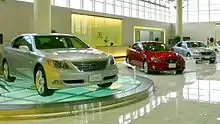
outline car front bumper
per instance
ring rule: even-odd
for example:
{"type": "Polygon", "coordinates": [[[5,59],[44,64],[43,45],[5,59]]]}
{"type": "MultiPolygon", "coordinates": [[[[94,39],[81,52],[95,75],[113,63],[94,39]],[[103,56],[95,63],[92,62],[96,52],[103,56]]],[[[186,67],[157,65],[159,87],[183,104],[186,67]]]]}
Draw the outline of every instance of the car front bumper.
{"type": "Polygon", "coordinates": [[[102,84],[106,83],[113,82],[117,81],[118,77],[118,69],[116,65],[112,65],[103,70],[87,72],[74,72],[71,70],[58,70],[51,72],[47,72],[47,84],[49,89],[57,89],[73,87],[78,87],[91,85],[102,84]]]}
{"type": "Polygon", "coordinates": [[[216,60],[216,55],[192,55],[193,58],[198,61],[205,60],[216,60]]]}
{"type": "Polygon", "coordinates": [[[181,62],[172,63],[162,62],[150,62],[149,65],[149,71],[164,71],[179,70],[184,70],[185,68],[185,64],[184,60],[181,62]],[[173,66],[174,65],[176,66],[173,66]]]}

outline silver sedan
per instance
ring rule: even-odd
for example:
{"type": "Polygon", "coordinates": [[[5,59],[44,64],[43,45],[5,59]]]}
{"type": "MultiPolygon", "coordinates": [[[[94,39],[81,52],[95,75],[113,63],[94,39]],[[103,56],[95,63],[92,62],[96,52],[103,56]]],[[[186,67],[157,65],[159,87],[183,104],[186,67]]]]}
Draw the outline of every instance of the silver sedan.
{"type": "Polygon", "coordinates": [[[211,63],[215,63],[216,59],[216,55],[215,51],[214,51],[206,46],[205,44],[199,41],[183,41],[178,43],[173,47],[173,49],[174,51],[180,54],[181,54],[186,57],[193,57],[196,61],[196,62],[204,60],[208,60],[211,63]]]}
{"type": "Polygon", "coordinates": [[[103,52],[90,47],[85,43],[75,36],[63,34],[23,34],[13,39],[11,43],[4,48],[3,58],[2,62],[4,75],[4,79],[8,81],[14,81],[18,75],[34,81],[37,91],[41,96],[45,96],[52,95],[55,89],[59,89],[69,87],[76,87],[81,86],[92,85],[96,84],[100,87],[109,87],[114,82],[118,79],[118,69],[115,62],[114,58],[110,55],[106,54],[103,52]]]}

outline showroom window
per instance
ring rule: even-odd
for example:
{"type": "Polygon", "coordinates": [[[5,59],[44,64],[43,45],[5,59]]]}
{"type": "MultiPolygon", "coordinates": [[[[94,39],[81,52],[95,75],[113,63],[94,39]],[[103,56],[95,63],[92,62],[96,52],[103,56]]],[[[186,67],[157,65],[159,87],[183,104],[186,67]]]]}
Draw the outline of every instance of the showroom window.
{"type": "Polygon", "coordinates": [[[145,2],[145,19],[149,19],[150,17],[150,4],[147,2],[145,2]]]}
{"type": "Polygon", "coordinates": [[[122,15],[122,1],[116,0],[115,1],[115,14],[118,15],[122,15]]]}
{"type": "Polygon", "coordinates": [[[132,17],[135,17],[136,18],[138,14],[137,15],[138,11],[138,6],[136,4],[132,4],[132,17]]]}
{"type": "Polygon", "coordinates": [[[95,5],[95,11],[98,12],[104,12],[104,2],[102,2],[98,0],[96,0],[95,5]]]}
{"type": "MultiPolygon", "coordinates": [[[[147,1],[139,0],[50,0],[52,1],[51,3],[52,5],[64,7],[76,9],[83,9],[83,10],[99,12],[104,13],[119,15],[123,15],[129,17],[144,19],[156,20],[161,21],[167,22],[167,20],[170,20],[170,10],[168,7],[168,12],[164,7],[165,6],[169,6],[170,3],[165,0],[151,0],[147,1]]],[[[34,0],[17,0],[19,1],[30,2],[34,2],[34,0]]]]}
{"type": "Polygon", "coordinates": [[[82,3],[82,0],[70,0],[70,8],[79,9],[83,8],[81,7],[82,3]]]}
{"type": "Polygon", "coordinates": [[[127,1],[128,1],[130,0],[125,0],[126,2],[125,2],[124,3],[124,14],[123,12],[124,16],[130,16],[131,3],[128,3],[127,1]]]}
{"type": "Polygon", "coordinates": [[[83,9],[85,10],[92,11],[93,9],[93,1],[91,0],[83,0],[83,9]]]}
{"type": "Polygon", "coordinates": [[[191,22],[198,22],[198,11],[191,11],[187,14],[189,14],[188,17],[188,21],[191,22]]]}
{"type": "Polygon", "coordinates": [[[209,17],[209,11],[199,11],[199,21],[202,22],[208,22],[210,20],[209,17]]]}
{"type": "Polygon", "coordinates": [[[106,0],[106,3],[109,4],[114,4],[114,0],[106,0]]]}
{"type": "Polygon", "coordinates": [[[113,14],[114,14],[114,5],[110,4],[106,4],[106,13],[113,14]]]}
{"type": "Polygon", "coordinates": [[[28,2],[32,2],[33,4],[34,0],[16,0],[19,1],[28,2]]]}
{"type": "Polygon", "coordinates": [[[54,0],[54,4],[55,6],[68,7],[69,5],[68,4],[68,0],[54,0]]]}
{"type": "Polygon", "coordinates": [[[188,14],[187,7],[184,7],[183,10],[183,22],[187,22],[188,20],[188,14]]]}
{"type": "Polygon", "coordinates": [[[139,6],[139,18],[144,19],[145,17],[145,12],[144,14],[145,9],[144,11],[144,6],[139,6]]]}
{"type": "Polygon", "coordinates": [[[211,11],[210,17],[210,21],[219,21],[220,19],[220,11],[211,11]]]}

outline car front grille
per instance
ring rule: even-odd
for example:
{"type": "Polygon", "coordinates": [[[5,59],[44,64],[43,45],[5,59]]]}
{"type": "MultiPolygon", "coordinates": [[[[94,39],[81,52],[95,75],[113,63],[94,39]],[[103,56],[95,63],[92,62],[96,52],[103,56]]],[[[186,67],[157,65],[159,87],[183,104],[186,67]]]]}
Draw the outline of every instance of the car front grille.
{"type": "Polygon", "coordinates": [[[87,72],[95,71],[104,70],[106,67],[108,63],[108,60],[102,60],[100,61],[96,61],[82,62],[72,62],[72,64],[74,64],[80,71],[87,72]]]}
{"type": "Polygon", "coordinates": [[[201,52],[201,55],[211,55],[213,53],[211,52],[201,52]]]}
{"type": "Polygon", "coordinates": [[[176,63],[177,61],[177,59],[167,59],[166,62],[171,63],[176,63]]]}

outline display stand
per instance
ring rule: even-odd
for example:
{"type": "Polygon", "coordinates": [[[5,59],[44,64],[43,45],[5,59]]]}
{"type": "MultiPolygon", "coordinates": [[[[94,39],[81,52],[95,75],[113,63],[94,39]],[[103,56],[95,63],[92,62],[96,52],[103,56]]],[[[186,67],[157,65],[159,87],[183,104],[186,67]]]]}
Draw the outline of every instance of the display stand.
{"type": "Polygon", "coordinates": [[[119,67],[119,77],[118,81],[114,82],[112,86],[108,88],[99,88],[98,86],[94,85],[83,87],[72,88],[57,90],[52,96],[44,97],[40,96],[34,88],[32,83],[28,81],[23,78],[18,79],[14,82],[7,82],[0,78],[0,86],[1,84],[0,93],[1,93],[0,100],[0,119],[28,119],[39,118],[74,115],[83,112],[92,112],[101,111],[125,105],[131,103],[139,101],[145,99],[148,95],[148,93],[153,91],[153,87],[154,83],[153,81],[144,77],[136,76],[135,70],[136,71],[135,67],[131,66],[133,70],[129,69],[125,70],[122,70],[128,67],[122,63],[119,67]]]}

